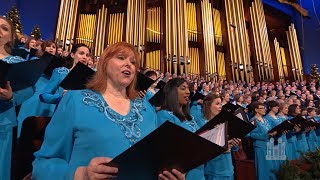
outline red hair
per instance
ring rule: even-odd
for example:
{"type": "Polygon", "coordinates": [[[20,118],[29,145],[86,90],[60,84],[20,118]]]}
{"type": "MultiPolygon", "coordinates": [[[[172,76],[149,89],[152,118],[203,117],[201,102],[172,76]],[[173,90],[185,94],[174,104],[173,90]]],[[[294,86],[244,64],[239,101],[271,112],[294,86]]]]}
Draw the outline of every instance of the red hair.
{"type": "Polygon", "coordinates": [[[118,42],[106,48],[100,58],[99,62],[97,66],[97,71],[91,80],[87,83],[87,88],[101,93],[105,91],[107,87],[107,78],[106,78],[108,75],[106,71],[107,69],[108,63],[111,58],[113,58],[120,53],[121,53],[126,57],[127,57],[132,53],[134,54],[136,62],[134,65],[136,70],[135,71],[135,76],[133,80],[126,88],[126,94],[129,99],[133,99],[137,97],[138,93],[135,88],[136,88],[137,75],[140,62],[139,54],[135,51],[134,46],[128,43],[124,42],[118,42]]]}

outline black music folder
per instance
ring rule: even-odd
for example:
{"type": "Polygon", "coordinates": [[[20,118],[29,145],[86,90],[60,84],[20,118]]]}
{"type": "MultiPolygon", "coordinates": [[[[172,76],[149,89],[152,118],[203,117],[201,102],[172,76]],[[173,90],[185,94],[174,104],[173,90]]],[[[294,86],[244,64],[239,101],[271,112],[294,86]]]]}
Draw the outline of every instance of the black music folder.
{"type": "Polygon", "coordinates": [[[158,89],[162,89],[166,84],[163,80],[160,80],[157,84],[155,88],[158,89]]]}
{"type": "Polygon", "coordinates": [[[137,82],[136,89],[139,91],[147,91],[153,83],[155,83],[158,79],[157,80],[153,80],[150,78],[139,72],[137,76],[137,82]]]}
{"type": "Polygon", "coordinates": [[[218,125],[222,123],[226,123],[226,127],[227,139],[229,140],[234,138],[238,138],[242,139],[243,138],[250,132],[256,128],[255,126],[248,122],[244,121],[231,113],[223,109],[222,110],[222,111],[207,123],[203,126],[197,131],[196,130],[196,134],[201,134],[207,131],[209,131],[213,129],[218,125]]]}
{"type": "Polygon", "coordinates": [[[277,131],[277,134],[283,134],[284,131],[289,131],[293,129],[294,129],[294,124],[289,121],[290,120],[286,120],[284,121],[270,130],[269,129],[268,133],[272,133],[276,131],[277,131]]]}
{"type": "Polygon", "coordinates": [[[28,57],[26,56],[30,54],[29,50],[28,52],[25,48],[15,48],[17,49],[12,49],[12,53],[10,53],[14,56],[18,56],[22,58],[28,60],[26,58],[28,57]]]}
{"type": "Polygon", "coordinates": [[[190,95],[190,99],[193,103],[193,101],[197,101],[201,99],[202,101],[204,98],[206,96],[198,92],[195,93],[191,93],[190,95]]]}
{"type": "Polygon", "coordinates": [[[166,170],[176,169],[184,173],[199,166],[216,157],[226,151],[226,149],[203,138],[183,128],[168,121],[165,122],[165,123],[140,141],[113,159],[107,166],[119,167],[119,170],[117,175],[117,179],[125,180],[130,179],[149,180],[158,179],[158,174],[166,170]]]}
{"type": "Polygon", "coordinates": [[[320,127],[320,123],[318,122],[314,119],[307,119],[307,125],[310,127],[314,127],[319,128],[320,127]]]}
{"type": "Polygon", "coordinates": [[[76,64],[76,65],[69,73],[65,78],[60,84],[60,86],[66,90],[76,90],[85,89],[86,87],[86,85],[89,80],[95,73],[95,71],[80,62],[76,64]]]}
{"type": "Polygon", "coordinates": [[[50,63],[46,69],[45,68],[44,74],[48,76],[50,78],[52,76],[53,70],[57,68],[65,66],[63,65],[63,61],[61,57],[58,57],[51,54],[47,52],[46,52],[39,58],[42,60],[51,59],[50,63]]]}
{"type": "Polygon", "coordinates": [[[0,85],[3,89],[4,85],[5,87],[6,81],[9,81],[13,91],[17,91],[35,85],[35,84],[40,77],[41,75],[50,63],[52,59],[37,59],[39,60],[29,61],[25,61],[13,64],[9,64],[3,61],[0,61],[0,85]]]}
{"type": "Polygon", "coordinates": [[[247,122],[250,122],[244,110],[246,109],[241,106],[232,104],[232,103],[229,102],[222,107],[222,108],[229,112],[233,113],[234,115],[243,120],[247,122]]]}
{"type": "Polygon", "coordinates": [[[154,95],[153,97],[149,99],[150,104],[151,104],[156,107],[158,107],[162,106],[162,105],[164,101],[165,96],[163,90],[163,88],[161,89],[155,94],[154,95]]]}
{"type": "Polygon", "coordinates": [[[305,129],[307,127],[309,127],[308,122],[309,121],[301,116],[297,116],[297,117],[292,118],[294,119],[289,120],[292,124],[300,126],[300,128],[305,129]]]}
{"type": "Polygon", "coordinates": [[[32,57],[36,57],[37,51],[39,50],[32,48],[31,47],[30,51],[29,55],[30,53],[29,58],[30,60],[32,57]]]}

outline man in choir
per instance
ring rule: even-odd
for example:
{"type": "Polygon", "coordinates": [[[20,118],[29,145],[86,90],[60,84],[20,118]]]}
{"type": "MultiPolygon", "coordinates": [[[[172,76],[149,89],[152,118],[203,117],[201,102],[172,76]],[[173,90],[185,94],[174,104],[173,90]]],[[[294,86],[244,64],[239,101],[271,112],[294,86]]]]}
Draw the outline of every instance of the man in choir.
{"type": "MultiPolygon", "coordinates": [[[[111,160],[140,140],[156,128],[156,115],[152,106],[144,99],[138,98],[135,88],[137,71],[140,62],[138,54],[132,45],[124,42],[120,42],[109,46],[102,55],[95,75],[87,85],[88,89],[72,91],[67,92],[60,103],[50,123],[46,129],[46,134],[41,149],[35,153],[36,160],[33,163],[33,178],[38,179],[113,179],[117,176],[118,169],[107,165],[111,160]]],[[[185,179],[185,175],[176,170],[172,170],[159,173],[159,178],[164,180],[168,179],[172,180],[176,179],[181,180],[185,179]]]]}

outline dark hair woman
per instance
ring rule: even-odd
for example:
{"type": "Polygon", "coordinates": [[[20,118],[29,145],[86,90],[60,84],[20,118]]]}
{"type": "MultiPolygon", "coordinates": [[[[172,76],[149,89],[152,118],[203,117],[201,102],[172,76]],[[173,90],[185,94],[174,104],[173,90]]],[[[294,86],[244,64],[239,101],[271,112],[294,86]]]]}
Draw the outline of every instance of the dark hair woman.
{"type": "MultiPolygon", "coordinates": [[[[186,80],[181,78],[175,78],[168,81],[163,90],[164,94],[164,101],[161,110],[157,112],[157,118],[158,116],[157,122],[158,126],[159,126],[168,120],[175,124],[176,124],[192,132],[194,132],[200,128],[200,126],[190,114],[189,109],[189,96],[190,94],[189,87],[186,80]]],[[[186,176],[187,179],[204,179],[204,166],[202,165],[188,172],[186,176]]]]}

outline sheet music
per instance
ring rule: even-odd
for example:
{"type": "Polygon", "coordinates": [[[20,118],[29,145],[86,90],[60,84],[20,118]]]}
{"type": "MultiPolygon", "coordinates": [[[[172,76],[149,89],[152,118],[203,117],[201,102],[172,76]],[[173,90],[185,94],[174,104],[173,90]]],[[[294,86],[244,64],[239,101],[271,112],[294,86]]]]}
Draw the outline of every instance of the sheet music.
{"type": "Polygon", "coordinates": [[[200,136],[214,143],[219,145],[220,146],[225,146],[225,123],[223,123],[216,126],[216,127],[208,131],[203,132],[205,133],[200,134],[200,136]]]}
{"type": "Polygon", "coordinates": [[[242,120],[244,121],[244,119],[241,113],[239,113],[234,116],[236,116],[242,120]]]}

